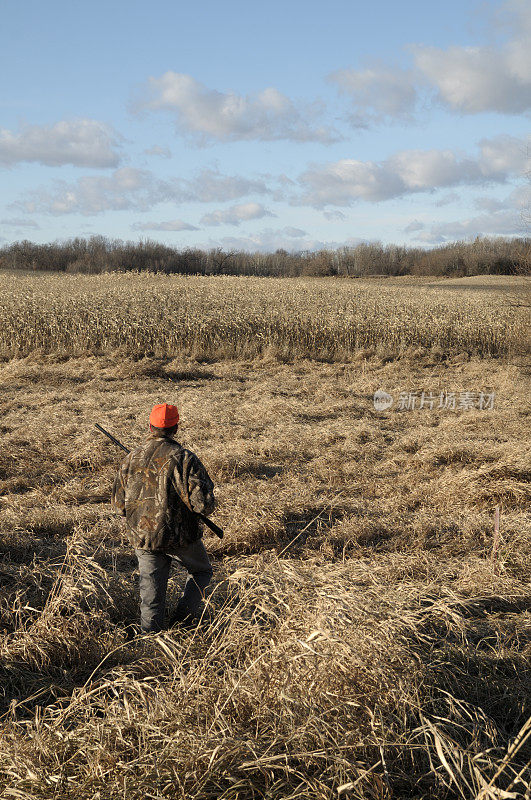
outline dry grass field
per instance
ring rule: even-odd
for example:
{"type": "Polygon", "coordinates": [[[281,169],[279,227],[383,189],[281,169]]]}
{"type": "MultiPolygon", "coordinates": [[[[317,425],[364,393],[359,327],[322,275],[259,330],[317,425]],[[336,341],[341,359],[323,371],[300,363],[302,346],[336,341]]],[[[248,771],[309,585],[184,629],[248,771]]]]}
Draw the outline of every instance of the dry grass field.
{"type": "MultiPolygon", "coordinates": [[[[529,374],[524,355],[527,313],[523,279],[500,283],[500,291],[468,291],[412,279],[379,281],[167,278],[131,275],[22,277],[1,275],[0,390],[0,797],[8,799],[155,800],[295,800],[516,799],[529,797],[531,776],[531,576],[529,374]],[[141,442],[153,403],[174,401],[182,411],[181,441],[197,451],[216,483],[218,507],[212,518],[226,529],[223,541],[204,535],[216,569],[211,592],[199,627],[128,639],[127,627],[139,615],[135,563],[120,520],[112,516],[107,500],[120,453],[93,429],[98,421],[130,446],[141,442]],[[380,388],[395,398],[391,409],[376,412],[372,395],[380,388]],[[439,408],[438,397],[456,394],[456,408],[439,408]],[[500,540],[494,538],[494,506],[501,507],[500,540]],[[400,393],[416,396],[415,408],[401,408],[400,393]],[[493,398],[493,408],[477,408],[479,393],[493,398]],[[459,402],[466,392],[475,392],[476,408],[459,402]],[[420,407],[421,393],[438,399],[420,407]]],[[[173,608],[185,575],[176,570],[168,603],[173,608]]]]}

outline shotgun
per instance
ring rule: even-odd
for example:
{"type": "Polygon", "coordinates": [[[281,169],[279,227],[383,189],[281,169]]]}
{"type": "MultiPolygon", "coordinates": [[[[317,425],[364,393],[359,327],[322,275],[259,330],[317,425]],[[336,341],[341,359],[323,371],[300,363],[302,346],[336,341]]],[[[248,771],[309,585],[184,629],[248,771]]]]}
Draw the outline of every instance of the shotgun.
{"type": "MultiPolygon", "coordinates": [[[[223,538],[224,533],[222,529],[204,515],[198,512],[193,512],[211,531],[221,539],[223,538]]],[[[117,446],[122,449],[125,453],[129,454],[130,450],[115,437],[96,422],[95,427],[111,441],[117,446]]]]}

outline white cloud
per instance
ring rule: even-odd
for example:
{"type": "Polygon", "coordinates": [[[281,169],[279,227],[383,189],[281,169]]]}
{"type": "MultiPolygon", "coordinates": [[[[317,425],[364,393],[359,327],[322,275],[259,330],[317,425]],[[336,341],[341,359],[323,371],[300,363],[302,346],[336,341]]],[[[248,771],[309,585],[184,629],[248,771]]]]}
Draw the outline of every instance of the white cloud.
{"type": "Polygon", "coordinates": [[[191,180],[173,178],[166,180],[159,179],[150,171],[127,167],[118,169],[108,176],[85,176],[70,184],[63,181],[57,181],[53,190],[41,189],[30,193],[26,200],[13,205],[31,213],[39,211],[56,215],[75,213],[91,215],[110,210],[136,210],[145,211],[163,202],[216,202],[238,198],[253,194],[263,194],[269,191],[264,181],[235,176],[224,175],[215,170],[204,170],[191,180]]]}
{"type": "Polygon", "coordinates": [[[252,252],[272,252],[278,249],[283,249],[289,251],[315,250],[334,245],[310,237],[303,232],[303,236],[294,236],[291,228],[273,229],[267,228],[258,233],[243,237],[223,237],[217,244],[226,249],[241,250],[252,252]]]}
{"type": "Polygon", "coordinates": [[[21,228],[28,228],[39,229],[40,227],[36,221],[22,218],[11,218],[9,219],[4,219],[0,220],[0,224],[7,226],[21,228]]]}
{"type": "Polygon", "coordinates": [[[531,48],[529,44],[531,33],[531,6],[527,0],[514,0],[503,7],[512,15],[512,39],[501,48],[487,47],[452,47],[446,50],[433,47],[418,46],[413,50],[417,68],[437,90],[440,101],[452,109],[471,114],[489,111],[512,114],[516,114],[531,110],[531,48]]]}
{"type": "Polygon", "coordinates": [[[116,150],[121,138],[113,129],[103,123],[89,119],[80,119],[71,121],[62,121],[50,126],[24,126],[18,134],[5,129],[0,129],[0,163],[11,165],[22,162],[35,162],[48,166],[58,166],[69,164],[76,166],[101,168],[117,166],[120,161],[120,157],[116,150]]]}
{"type": "Polygon", "coordinates": [[[462,185],[502,183],[524,171],[526,164],[525,146],[523,141],[507,136],[480,141],[480,156],[472,157],[459,155],[450,150],[408,150],[399,152],[380,162],[345,159],[324,165],[317,165],[304,172],[298,179],[304,194],[291,200],[295,204],[301,203],[319,207],[329,205],[348,206],[358,200],[377,202],[415,193],[462,185]]]}
{"type": "Polygon", "coordinates": [[[260,204],[252,202],[250,203],[236,205],[226,209],[217,210],[203,216],[201,222],[203,225],[212,226],[227,224],[239,226],[241,222],[250,220],[276,216],[260,204]]]}
{"type": "Polygon", "coordinates": [[[289,252],[316,251],[323,249],[335,250],[341,247],[352,247],[364,240],[357,238],[350,238],[345,241],[325,241],[313,238],[303,231],[288,227],[280,229],[267,228],[256,234],[252,234],[246,237],[224,237],[218,241],[211,241],[212,246],[219,246],[229,250],[242,250],[252,252],[273,252],[280,248],[289,252]]]}
{"type": "Polygon", "coordinates": [[[181,220],[176,220],[157,222],[137,222],[132,224],[131,227],[133,230],[146,231],[194,231],[200,230],[198,228],[181,220]]]}
{"type": "Polygon", "coordinates": [[[460,195],[456,192],[449,192],[438,199],[434,204],[436,207],[440,207],[454,203],[460,200],[460,195]]]}
{"type": "MultiPolygon", "coordinates": [[[[362,69],[340,69],[330,74],[327,79],[338,87],[339,91],[351,98],[354,110],[349,119],[355,127],[362,127],[391,118],[408,120],[414,111],[420,91],[435,91],[440,102],[449,109],[468,114],[495,112],[506,114],[518,114],[531,111],[531,5],[528,0],[509,0],[501,5],[498,15],[507,17],[509,34],[507,41],[501,46],[455,46],[445,49],[420,44],[410,48],[414,58],[414,69],[409,70],[376,64],[362,69]]],[[[497,23],[494,33],[500,31],[497,23]]]]}
{"type": "Polygon", "coordinates": [[[440,101],[454,109],[466,113],[493,111],[501,113],[520,113],[531,108],[531,77],[524,79],[517,77],[511,70],[504,54],[493,52],[487,48],[475,47],[462,48],[458,47],[442,50],[432,47],[417,48],[415,56],[417,66],[438,90],[440,101]]]}
{"type": "Polygon", "coordinates": [[[346,219],[346,214],[338,210],[332,210],[330,211],[323,211],[323,215],[327,220],[332,221],[341,221],[346,219]]]}
{"type": "Polygon", "coordinates": [[[295,227],[288,226],[283,229],[284,235],[293,238],[300,238],[308,235],[306,231],[295,227]]]}
{"type": "Polygon", "coordinates": [[[403,233],[410,233],[418,231],[424,229],[425,227],[424,223],[418,220],[412,220],[407,226],[403,228],[403,233]]]}
{"type": "Polygon", "coordinates": [[[157,181],[149,171],[127,167],[116,170],[109,176],[85,176],[70,184],[63,181],[56,181],[54,191],[37,190],[29,194],[29,199],[21,204],[26,211],[33,213],[38,211],[58,215],[72,213],[79,213],[87,215],[95,214],[108,210],[118,210],[133,209],[146,210],[154,204],[157,196],[157,181]]]}
{"type": "Polygon", "coordinates": [[[507,205],[506,201],[495,198],[485,197],[477,197],[474,202],[474,206],[478,209],[483,211],[492,212],[498,211],[506,209],[507,205]]]}
{"type": "Polygon", "coordinates": [[[303,188],[303,196],[295,199],[295,204],[301,203],[321,207],[329,204],[343,206],[351,205],[355,200],[363,199],[371,201],[376,201],[398,196],[405,191],[403,182],[394,174],[384,166],[373,162],[364,162],[352,159],[344,159],[324,166],[316,166],[304,172],[300,177],[300,182],[303,188]]]}
{"type": "Polygon", "coordinates": [[[328,76],[329,81],[336,84],[341,92],[349,96],[356,110],[350,117],[351,123],[356,127],[366,127],[368,123],[378,121],[386,117],[399,117],[408,118],[412,113],[416,104],[417,94],[410,71],[401,69],[394,69],[383,66],[379,66],[362,70],[344,69],[335,71],[328,76]]]}
{"type": "Polygon", "coordinates": [[[531,185],[521,185],[515,188],[509,195],[502,199],[485,196],[481,196],[475,199],[474,204],[476,208],[489,212],[493,212],[514,209],[520,212],[531,203],[531,185]]]}
{"type": "Polygon", "coordinates": [[[421,224],[417,229],[409,225],[405,232],[423,231],[414,238],[418,241],[433,244],[442,243],[459,239],[469,239],[484,235],[525,235],[524,210],[530,200],[529,186],[519,186],[503,199],[480,197],[476,199],[475,205],[486,212],[476,216],[449,222],[439,222],[429,226],[421,224]]]}
{"type": "Polygon", "coordinates": [[[463,220],[434,224],[430,229],[419,234],[416,239],[425,243],[435,244],[465,239],[472,239],[482,235],[518,235],[522,236],[525,232],[521,215],[514,211],[500,211],[484,214],[463,220]]]}
{"type": "Polygon", "coordinates": [[[169,148],[163,147],[155,145],[150,148],[143,150],[144,154],[149,155],[155,156],[167,159],[171,158],[171,152],[169,148]]]}
{"type": "Polygon", "coordinates": [[[398,153],[388,159],[385,163],[386,168],[400,179],[404,187],[404,193],[429,190],[442,187],[473,183],[483,180],[483,174],[478,161],[472,158],[461,158],[451,150],[411,150],[398,153]]]}
{"type": "Polygon", "coordinates": [[[186,134],[199,134],[204,141],[211,139],[226,141],[251,140],[276,140],[285,139],[300,142],[312,141],[329,142],[337,139],[337,134],[328,127],[312,124],[317,115],[316,106],[299,108],[287,97],[274,88],[269,88],[250,96],[244,96],[231,92],[220,92],[207,87],[189,75],[168,71],[158,78],[151,77],[145,88],[144,97],[136,106],[143,110],[169,110],[177,113],[177,128],[186,134]]]}
{"type": "Polygon", "coordinates": [[[508,135],[502,135],[488,139],[484,139],[479,142],[481,153],[480,163],[482,171],[494,175],[498,174],[502,176],[511,173],[519,174],[525,171],[529,165],[528,145],[524,140],[508,135]]]}
{"type": "Polygon", "coordinates": [[[246,177],[224,175],[215,170],[205,169],[194,180],[177,182],[182,185],[186,195],[185,199],[203,202],[218,202],[238,199],[251,194],[269,194],[269,189],[263,180],[244,178],[246,177]]]}

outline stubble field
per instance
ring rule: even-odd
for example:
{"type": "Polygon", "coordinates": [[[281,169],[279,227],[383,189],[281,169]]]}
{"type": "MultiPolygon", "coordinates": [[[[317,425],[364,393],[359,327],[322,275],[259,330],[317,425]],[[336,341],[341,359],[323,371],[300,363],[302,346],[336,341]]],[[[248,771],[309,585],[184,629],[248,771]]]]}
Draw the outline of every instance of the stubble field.
{"type": "MultiPolygon", "coordinates": [[[[529,372],[524,354],[527,317],[525,280],[481,279],[495,289],[470,292],[424,281],[280,281],[265,279],[176,279],[144,276],[24,277],[2,275],[0,495],[0,796],[6,798],[167,799],[343,798],[381,800],[396,798],[523,798],[529,795],[531,746],[531,534],[529,522],[529,372]],[[216,569],[212,590],[199,627],[128,639],[127,627],[139,615],[135,563],[120,521],[111,515],[107,499],[120,454],[92,428],[98,421],[131,447],[142,440],[153,403],[174,401],[181,410],[180,440],[198,453],[215,481],[218,506],[213,517],[226,531],[223,541],[204,535],[216,569]],[[392,408],[377,412],[372,398],[379,388],[393,397],[392,408]],[[500,540],[494,538],[494,506],[501,507],[500,540]]],[[[169,593],[170,611],[185,577],[177,570],[169,593]]]]}

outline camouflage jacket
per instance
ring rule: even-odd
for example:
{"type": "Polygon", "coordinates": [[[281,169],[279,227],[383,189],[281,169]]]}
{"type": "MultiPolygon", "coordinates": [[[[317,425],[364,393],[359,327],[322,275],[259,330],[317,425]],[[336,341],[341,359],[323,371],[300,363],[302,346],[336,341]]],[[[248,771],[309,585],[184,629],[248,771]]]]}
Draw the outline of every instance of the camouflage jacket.
{"type": "Polygon", "coordinates": [[[128,454],[122,463],[114,481],[111,503],[113,508],[126,517],[128,538],[133,547],[153,551],[172,552],[199,539],[202,533],[199,521],[193,511],[209,515],[214,507],[213,484],[204,466],[194,453],[182,447],[176,440],[163,435],[151,434],[145,443],[128,454]]]}

